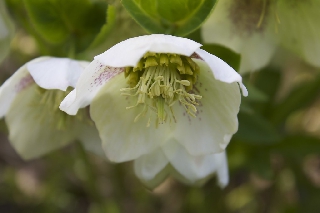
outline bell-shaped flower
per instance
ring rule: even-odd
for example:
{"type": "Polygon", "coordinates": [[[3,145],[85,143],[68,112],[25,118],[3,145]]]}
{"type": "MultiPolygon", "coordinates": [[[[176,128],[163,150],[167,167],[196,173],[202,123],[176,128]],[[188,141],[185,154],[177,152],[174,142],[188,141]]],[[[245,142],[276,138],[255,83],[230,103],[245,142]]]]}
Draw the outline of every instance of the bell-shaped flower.
{"type": "Polygon", "coordinates": [[[202,175],[200,170],[194,170],[189,173],[183,173],[183,165],[192,170],[198,163],[206,167],[206,156],[224,151],[232,136],[238,130],[238,123],[237,116],[241,100],[240,87],[246,96],[248,92],[242,83],[242,77],[222,60],[200,49],[201,44],[185,38],[181,38],[168,35],[147,35],[126,40],[114,46],[94,59],[81,75],[75,89],[71,91],[61,104],[59,108],[71,115],[75,115],[79,109],[90,104],[90,114],[99,132],[103,148],[108,158],[114,162],[121,162],[138,159],[137,165],[140,158],[152,159],[156,155],[161,155],[161,159],[153,160],[160,164],[156,166],[155,173],[159,172],[163,167],[169,163],[182,175],[187,176],[193,172],[194,177],[188,178],[193,180],[217,170],[213,168],[205,168],[202,175]],[[196,165],[179,164],[178,159],[183,159],[196,165]]]}
{"type": "Polygon", "coordinates": [[[14,31],[14,26],[9,16],[5,6],[5,1],[0,1],[0,64],[2,61],[6,56],[9,50],[10,46],[10,41],[14,31]]]}
{"type": "Polygon", "coordinates": [[[141,156],[134,161],[134,170],[137,177],[148,187],[152,189],[156,187],[164,181],[169,175],[187,184],[194,185],[202,185],[214,174],[216,173],[218,185],[223,188],[229,183],[228,164],[225,152],[197,156],[193,156],[181,145],[176,141],[172,140],[159,148],[147,154],[141,156]]]}
{"type": "Polygon", "coordinates": [[[240,73],[257,70],[267,65],[270,61],[278,46],[284,47],[300,56],[307,62],[314,66],[320,67],[320,27],[318,22],[320,11],[320,0],[296,1],[286,0],[280,1],[258,0],[239,1],[227,0],[219,0],[212,14],[202,27],[202,34],[203,38],[206,43],[217,43],[225,46],[241,54],[240,73]]]}
{"type": "Polygon", "coordinates": [[[75,87],[77,81],[85,66],[89,64],[88,62],[72,60],[64,58],[40,57],[27,63],[17,70],[0,88],[0,118],[4,117],[9,130],[9,139],[11,143],[20,156],[25,159],[29,159],[38,157],[53,150],[57,149],[75,140],[80,140],[87,149],[97,152],[101,149],[101,141],[99,138],[98,133],[89,117],[89,113],[87,109],[82,109],[77,116],[70,116],[59,110],[59,105],[70,89],[70,87],[75,87]]]}

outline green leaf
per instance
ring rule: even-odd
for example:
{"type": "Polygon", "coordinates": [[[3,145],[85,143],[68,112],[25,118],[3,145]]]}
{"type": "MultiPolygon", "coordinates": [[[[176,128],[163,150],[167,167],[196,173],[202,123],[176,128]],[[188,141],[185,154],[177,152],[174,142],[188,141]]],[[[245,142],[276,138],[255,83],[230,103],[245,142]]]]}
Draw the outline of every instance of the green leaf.
{"type": "Polygon", "coordinates": [[[108,9],[108,20],[107,24],[103,27],[102,31],[98,34],[96,38],[99,42],[104,41],[97,46],[95,41],[89,48],[88,51],[84,51],[77,55],[77,58],[84,58],[93,57],[103,52],[120,42],[133,37],[141,36],[146,34],[146,31],[132,19],[131,15],[128,13],[119,1],[115,1],[112,5],[109,5],[108,9]],[[103,36],[103,29],[108,30],[106,26],[108,26],[112,29],[103,36]],[[114,23],[109,17],[114,13],[115,17],[114,23]],[[111,8],[111,12],[109,12],[109,7],[111,8]],[[112,23],[113,27],[108,25],[112,23]]]}
{"type": "Polygon", "coordinates": [[[197,1],[191,0],[122,0],[122,4],[137,22],[148,31],[152,33],[172,34],[178,36],[184,36],[190,33],[198,28],[204,21],[210,13],[216,1],[217,0],[201,0],[197,1]]]}
{"type": "Polygon", "coordinates": [[[280,137],[275,128],[266,119],[261,116],[257,114],[248,114],[241,112],[238,114],[239,124],[239,128],[238,132],[234,135],[234,138],[241,141],[253,144],[257,144],[266,145],[276,143],[280,140],[280,137]]]}
{"type": "Polygon", "coordinates": [[[95,48],[96,47],[100,44],[103,43],[106,38],[110,33],[111,31],[114,27],[116,19],[116,11],[114,6],[109,5],[107,12],[107,18],[106,22],[101,29],[99,33],[95,38],[91,44],[90,43],[89,49],[95,48]]]}
{"type": "Polygon", "coordinates": [[[187,35],[189,36],[185,36],[188,38],[199,43],[203,43],[202,40],[201,35],[201,31],[198,27],[198,29],[189,34],[187,35]]]}
{"type": "Polygon", "coordinates": [[[37,33],[42,37],[44,41],[52,45],[59,45],[66,46],[69,51],[77,52],[84,49],[94,40],[95,36],[99,33],[101,28],[104,24],[106,19],[106,15],[107,3],[98,1],[94,3],[88,0],[50,0],[46,1],[32,0],[25,0],[24,2],[31,22],[37,33]]]}
{"type": "Polygon", "coordinates": [[[291,91],[289,95],[285,98],[277,105],[273,108],[273,113],[271,119],[274,123],[278,124],[285,121],[288,116],[295,111],[303,108],[311,104],[320,94],[320,75],[310,82],[306,82],[297,87],[291,91]]]}
{"type": "Polygon", "coordinates": [[[206,44],[200,48],[203,49],[212,54],[218,57],[230,65],[233,69],[238,70],[240,66],[241,55],[237,53],[236,53],[230,49],[225,47],[221,45],[215,44],[206,44]]]}
{"type": "Polygon", "coordinates": [[[159,22],[158,17],[153,16],[157,13],[154,7],[151,7],[155,5],[150,1],[143,1],[146,5],[146,3],[150,3],[149,6],[150,4],[149,10],[145,11],[142,7],[144,5],[140,5],[136,2],[132,0],[122,0],[122,4],[137,22],[148,31],[148,32],[157,34],[158,33],[165,33],[166,31],[165,27],[161,25],[160,20],[159,22]],[[150,11],[154,9],[155,14],[150,13],[149,15],[147,11],[150,11]]]}

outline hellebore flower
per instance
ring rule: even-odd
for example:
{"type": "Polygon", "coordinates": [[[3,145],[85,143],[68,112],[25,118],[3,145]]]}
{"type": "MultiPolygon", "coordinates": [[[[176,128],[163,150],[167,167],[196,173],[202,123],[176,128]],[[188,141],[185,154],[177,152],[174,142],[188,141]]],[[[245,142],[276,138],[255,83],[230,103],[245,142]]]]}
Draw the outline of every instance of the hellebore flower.
{"type": "Polygon", "coordinates": [[[320,1],[315,0],[301,1],[284,0],[280,1],[262,0],[247,0],[243,1],[219,0],[212,14],[202,27],[202,32],[203,38],[206,43],[217,43],[225,46],[241,54],[240,73],[257,70],[267,65],[272,57],[278,46],[282,46],[300,56],[307,62],[314,66],[320,67],[320,27],[318,23],[318,19],[320,11],[320,1]]]}
{"type": "Polygon", "coordinates": [[[0,1],[0,63],[1,63],[3,59],[4,59],[8,52],[10,47],[10,42],[12,35],[13,37],[14,26],[12,22],[9,17],[7,10],[6,12],[5,1],[0,1]]]}
{"type": "MultiPolygon", "coordinates": [[[[129,39],[119,43],[96,57],[81,75],[75,89],[71,91],[61,104],[60,109],[72,115],[76,114],[79,109],[90,104],[90,114],[98,130],[106,156],[113,162],[121,162],[143,158],[150,159],[154,157],[152,153],[163,158],[153,160],[157,163],[154,174],[160,171],[170,162],[181,175],[189,176],[181,171],[185,170],[181,166],[178,159],[184,159],[201,164],[203,159],[210,155],[224,151],[232,136],[238,129],[237,115],[241,100],[239,84],[245,96],[248,92],[242,83],[241,76],[220,59],[200,49],[201,45],[191,40],[167,35],[148,35],[129,39]]],[[[203,175],[196,174],[188,179],[194,180],[203,175]]],[[[216,169],[204,168],[209,172],[216,169]]],[[[215,164],[212,159],[208,157],[215,164]]]]}
{"type": "Polygon", "coordinates": [[[81,73],[88,62],[71,60],[72,59],[62,58],[40,57],[27,63],[17,70],[0,88],[0,117],[4,117],[9,130],[9,139],[11,143],[20,156],[25,159],[35,158],[46,153],[59,148],[77,139],[83,142],[84,146],[88,149],[101,149],[101,142],[92,121],[89,119],[88,112],[84,109],[76,116],[70,116],[59,110],[58,106],[67,93],[69,86],[74,87],[81,73]]]}

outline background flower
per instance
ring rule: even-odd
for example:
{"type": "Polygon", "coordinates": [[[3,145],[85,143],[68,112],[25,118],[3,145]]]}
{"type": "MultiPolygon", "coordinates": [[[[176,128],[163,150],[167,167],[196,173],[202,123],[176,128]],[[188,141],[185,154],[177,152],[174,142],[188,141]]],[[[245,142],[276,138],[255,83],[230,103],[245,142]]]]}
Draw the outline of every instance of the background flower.
{"type": "Polygon", "coordinates": [[[270,61],[278,46],[284,47],[298,55],[313,66],[320,66],[318,58],[320,57],[320,28],[317,22],[320,9],[320,2],[315,0],[293,2],[289,0],[280,1],[260,0],[235,1],[229,0],[220,0],[217,4],[212,14],[202,27],[202,33],[204,41],[208,43],[216,43],[221,44],[241,54],[241,62],[239,71],[242,73],[250,71],[254,71],[265,67],[270,61]]]}
{"type": "Polygon", "coordinates": [[[100,141],[94,126],[84,110],[78,118],[74,119],[57,109],[60,102],[65,95],[69,86],[75,86],[80,74],[88,63],[83,61],[79,61],[63,58],[40,57],[27,63],[17,70],[16,73],[3,84],[0,89],[0,99],[1,103],[0,110],[0,117],[4,116],[9,129],[9,138],[11,143],[19,154],[25,159],[35,158],[61,147],[77,139],[81,140],[90,149],[100,150],[100,141]]]}

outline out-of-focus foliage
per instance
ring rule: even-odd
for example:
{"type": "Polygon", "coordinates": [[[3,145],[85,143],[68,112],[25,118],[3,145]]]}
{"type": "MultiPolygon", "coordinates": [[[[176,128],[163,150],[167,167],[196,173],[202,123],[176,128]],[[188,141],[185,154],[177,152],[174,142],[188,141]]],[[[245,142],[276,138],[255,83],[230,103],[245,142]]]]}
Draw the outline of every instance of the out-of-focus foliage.
{"type": "Polygon", "coordinates": [[[206,19],[214,5],[216,1],[214,0],[201,0],[197,1],[191,0],[173,0],[169,1],[155,0],[122,0],[123,5],[138,23],[151,33],[155,33],[170,34],[178,36],[184,36],[198,28],[201,23],[206,19]]]}
{"type": "Polygon", "coordinates": [[[13,36],[14,32],[14,25],[9,15],[6,6],[5,8],[5,3],[4,1],[0,1],[0,51],[0,64],[2,61],[7,55],[9,51],[10,47],[10,42],[13,36]]]}
{"type": "Polygon", "coordinates": [[[55,56],[74,57],[76,53],[82,52],[90,47],[95,47],[104,41],[100,37],[106,37],[114,23],[115,18],[114,9],[111,5],[109,9],[106,1],[98,1],[92,2],[88,0],[74,1],[50,0],[52,1],[26,1],[8,0],[7,3],[12,13],[18,22],[27,32],[33,35],[44,54],[55,55],[55,56]]]}
{"type": "MultiPolygon", "coordinates": [[[[154,191],[150,192],[142,186],[134,175],[130,163],[114,165],[101,158],[84,152],[80,145],[74,144],[62,150],[54,152],[41,159],[25,162],[16,154],[7,139],[8,132],[4,121],[0,121],[0,212],[42,212],[46,213],[101,212],[195,212],[254,213],[259,212],[318,213],[320,206],[320,87],[319,68],[312,67],[290,53],[279,51],[277,57],[280,62],[271,63],[263,69],[243,76],[250,95],[243,99],[239,115],[239,131],[233,138],[227,149],[230,172],[230,184],[223,190],[219,189],[214,178],[202,187],[190,187],[169,179],[154,191]]],[[[143,28],[152,33],[165,33],[185,36],[202,43],[199,27],[214,6],[215,1],[176,1],[165,0],[153,1],[123,0],[121,5],[119,1],[90,0],[50,0],[46,1],[26,0],[5,0],[7,9],[17,29],[10,45],[11,52],[0,66],[0,81],[3,82],[20,66],[31,59],[43,55],[69,57],[88,60],[122,40],[147,33],[143,28]]],[[[218,44],[204,44],[203,49],[218,56],[235,69],[239,71],[240,55],[218,44]]]]}

